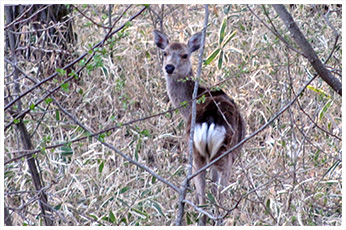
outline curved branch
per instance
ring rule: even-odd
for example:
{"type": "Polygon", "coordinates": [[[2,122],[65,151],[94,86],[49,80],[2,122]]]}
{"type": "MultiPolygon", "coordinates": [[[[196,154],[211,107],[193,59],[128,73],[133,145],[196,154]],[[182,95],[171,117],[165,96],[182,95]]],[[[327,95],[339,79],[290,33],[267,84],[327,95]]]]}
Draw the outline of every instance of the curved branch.
{"type": "Polygon", "coordinates": [[[287,10],[284,5],[280,4],[274,4],[273,7],[284,23],[289,31],[290,31],[291,35],[296,42],[299,46],[307,58],[310,63],[322,79],[329,85],[341,96],[342,94],[342,85],[338,78],[332,75],[330,71],[326,68],[320,60],[310,44],[300,30],[291,15],[287,10]]]}

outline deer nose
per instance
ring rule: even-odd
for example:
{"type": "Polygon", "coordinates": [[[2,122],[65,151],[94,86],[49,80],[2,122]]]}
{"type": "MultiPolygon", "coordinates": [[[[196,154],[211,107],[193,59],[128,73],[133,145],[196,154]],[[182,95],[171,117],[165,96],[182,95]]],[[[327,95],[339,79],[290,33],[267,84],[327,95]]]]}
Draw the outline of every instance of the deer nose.
{"type": "Polygon", "coordinates": [[[166,65],[165,69],[168,74],[172,74],[175,68],[173,65],[166,65]]]}

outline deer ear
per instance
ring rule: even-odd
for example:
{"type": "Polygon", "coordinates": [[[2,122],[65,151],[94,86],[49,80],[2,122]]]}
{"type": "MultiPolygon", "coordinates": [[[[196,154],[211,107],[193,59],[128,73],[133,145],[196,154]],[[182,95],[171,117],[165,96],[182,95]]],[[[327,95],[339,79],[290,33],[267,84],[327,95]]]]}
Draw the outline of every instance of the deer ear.
{"type": "Polygon", "coordinates": [[[153,32],[154,36],[154,40],[157,46],[161,49],[165,49],[166,47],[169,43],[167,36],[163,33],[157,30],[154,30],[153,32]]]}
{"type": "Polygon", "coordinates": [[[202,32],[199,32],[195,34],[189,39],[188,44],[189,52],[191,53],[199,49],[201,44],[202,36],[202,32]]]}

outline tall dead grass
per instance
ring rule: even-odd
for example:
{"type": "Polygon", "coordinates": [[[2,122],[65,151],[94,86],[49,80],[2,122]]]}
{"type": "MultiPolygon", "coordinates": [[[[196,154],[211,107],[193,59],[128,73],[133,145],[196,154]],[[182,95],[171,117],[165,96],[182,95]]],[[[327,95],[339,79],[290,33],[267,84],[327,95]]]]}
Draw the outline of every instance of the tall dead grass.
{"type": "MultiPolygon", "coordinates": [[[[321,79],[317,78],[294,105],[262,132],[246,143],[234,166],[227,193],[230,197],[224,205],[230,209],[242,196],[247,194],[225,220],[226,225],[341,225],[341,186],[342,180],[341,141],[320,129],[316,125],[341,138],[341,98],[321,79]]],[[[60,225],[173,225],[176,217],[178,195],[164,184],[158,181],[150,174],[129,163],[92,137],[65,147],[56,148],[37,155],[43,179],[48,186],[47,192],[50,204],[57,209],[55,224],[60,225]]],[[[212,86],[225,79],[221,87],[237,102],[246,122],[247,133],[250,134],[259,128],[291,100],[314,71],[306,59],[289,49],[281,42],[252,15],[245,5],[209,5],[211,12],[207,31],[205,57],[216,48],[220,25],[224,17],[228,17],[227,31],[236,30],[236,35],[226,48],[222,69],[218,70],[216,61],[202,68],[203,85],[212,86]]],[[[94,132],[165,111],[172,107],[166,94],[164,78],[161,73],[160,53],[153,43],[154,14],[147,11],[115,36],[112,42],[105,43],[106,55],[100,55],[102,66],[90,71],[85,70],[76,81],[70,84],[68,92],[60,91],[54,95],[64,107],[94,132]]],[[[186,177],[187,149],[184,139],[184,122],[177,112],[170,113],[127,125],[108,133],[103,139],[178,186],[186,177]]],[[[320,14],[326,12],[323,6],[299,5],[287,7],[303,32],[322,60],[328,56],[333,46],[335,36],[320,14]]],[[[204,17],[204,10],[202,5],[164,5],[163,28],[172,40],[185,40],[194,33],[201,30],[204,17]]],[[[82,129],[61,112],[59,121],[56,117],[57,107],[50,107],[33,138],[35,148],[71,140],[85,135],[82,129]]],[[[33,189],[25,160],[21,160],[5,165],[5,206],[18,207],[31,197],[33,189]],[[27,191],[22,194],[10,194],[15,191],[27,191]]],[[[77,34],[76,55],[88,51],[89,47],[103,39],[106,32],[92,24],[84,17],[75,12],[74,28],[77,34]]],[[[37,202],[26,206],[21,215],[13,211],[14,225],[40,225],[40,220],[35,218],[40,209],[37,202]]],[[[16,129],[10,129],[5,134],[5,161],[15,156],[9,153],[18,150],[16,129]]],[[[97,5],[88,7],[88,16],[99,22],[107,20],[105,6],[97,5]]],[[[276,28],[287,40],[291,40],[287,31],[271,6],[265,6],[276,28]]],[[[329,20],[341,36],[341,17],[338,11],[329,14],[329,20]]],[[[341,70],[341,46],[326,65],[341,70]]],[[[184,224],[195,224],[198,213],[188,205],[184,224]]],[[[38,121],[27,115],[27,128],[32,131],[38,121]]],[[[263,19],[267,21],[260,5],[250,7],[263,19]]],[[[113,8],[114,18],[126,8],[123,4],[113,8]]],[[[138,7],[133,7],[119,23],[127,21],[128,17],[138,11],[138,7]]],[[[160,13],[161,5],[151,5],[153,10],[160,13]]],[[[43,114],[38,109],[32,116],[39,117],[43,114]]],[[[187,198],[193,200],[194,194],[192,189],[187,198]]],[[[339,9],[334,5],[329,5],[329,9],[339,9]]],[[[31,105],[27,97],[26,104],[31,105]]]]}

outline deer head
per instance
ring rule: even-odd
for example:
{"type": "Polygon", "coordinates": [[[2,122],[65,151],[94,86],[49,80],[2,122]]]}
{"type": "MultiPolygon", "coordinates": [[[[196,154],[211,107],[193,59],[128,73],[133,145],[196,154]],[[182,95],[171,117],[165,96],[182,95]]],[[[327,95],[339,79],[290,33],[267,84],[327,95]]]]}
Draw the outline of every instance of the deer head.
{"type": "Polygon", "coordinates": [[[158,30],[154,30],[154,40],[156,44],[159,48],[163,50],[164,59],[163,66],[163,71],[166,77],[171,77],[177,79],[182,79],[188,77],[192,75],[192,69],[190,59],[191,53],[192,53],[200,48],[202,33],[200,32],[195,34],[189,39],[187,44],[181,43],[170,43],[166,35],[158,30]]]}

